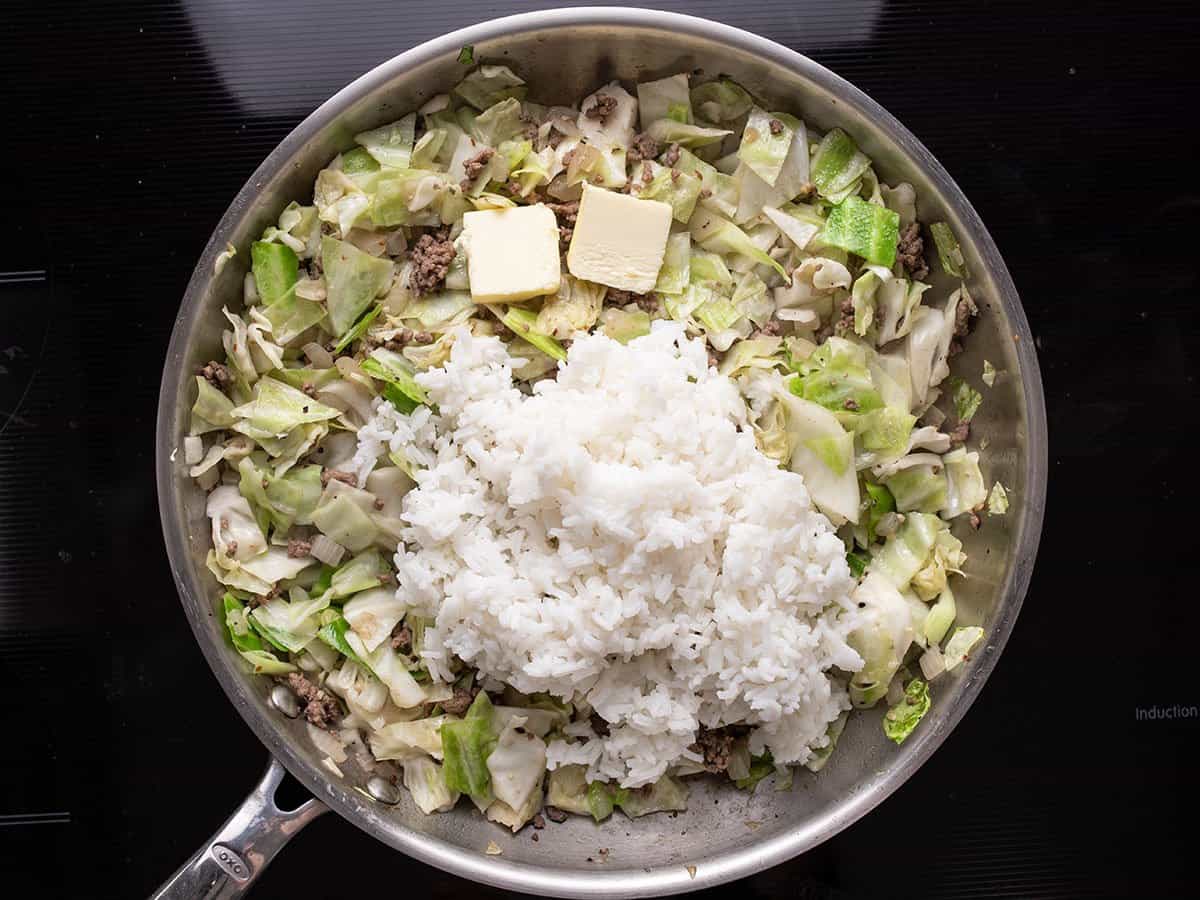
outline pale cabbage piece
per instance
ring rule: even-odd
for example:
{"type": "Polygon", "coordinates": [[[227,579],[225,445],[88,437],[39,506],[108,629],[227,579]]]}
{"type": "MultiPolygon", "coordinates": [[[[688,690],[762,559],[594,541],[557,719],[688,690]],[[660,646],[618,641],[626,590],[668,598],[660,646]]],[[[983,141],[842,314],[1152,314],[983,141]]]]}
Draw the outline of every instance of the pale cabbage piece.
{"type": "Polygon", "coordinates": [[[327,303],[329,319],[334,335],[340,337],[346,333],[379,295],[389,286],[393,273],[393,265],[391,260],[375,258],[346,242],[326,237],[322,245],[322,257],[327,289],[327,303]]]}
{"type": "Polygon", "coordinates": [[[796,213],[801,209],[810,209],[800,204],[789,204],[784,207],[764,206],[760,212],[801,250],[805,249],[821,228],[819,217],[814,214],[811,218],[803,218],[796,213]]]}
{"type": "Polygon", "coordinates": [[[906,513],[916,511],[924,513],[934,513],[945,508],[948,503],[949,486],[944,464],[941,457],[931,454],[911,454],[890,465],[890,473],[880,479],[894,496],[897,512],[906,513]]]}
{"type": "Polygon", "coordinates": [[[586,767],[582,765],[570,764],[559,766],[550,772],[547,789],[546,804],[565,811],[581,815],[589,814],[587,795],[586,767]]]}
{"type": "Polygon", "coordinates": [[[943,651],[946,671],[952,670],[966,660],[970,651],[984,638],[984,630],[977,626],[959,627],[948,641],[943,651]]]}
{"type": "Polygon", "coordinates": [[[655,287],[655,291],[661,294],[682,294],[691,280],[691,236],[687,231],[669,234],[662,265],[660,268],[655,287]]]}
{"type": "Polygon", "coordinates": [[[192,408],[191,422],[189,434],[198,435],[231,427],[237,418],[233,415],[234,404],[232,400],[201,376],[196,376],[197,398],[192,408]]]}
{"type": "Polygon", "coordinates": [[[930,285],[919,282],[896,278],[881,281],[874,293],[874,297],[879,323],[876,341],[880,346],[905,336],[911,331],[913,324],[913,312],[921,302],[922,295],[929,289],[930,285]]]}
{"type": "Polygon", "coordinates": [[[928,644],[932,646],[939,644],[951,626],[957,614],[955,598],[951,589],[946,585],[938,596],[936,601],[929,609],[922,626],[924,636],[928,644]]]}
{"type": "Polygon", "coordinates": [[[573,277],[563,272],[557,294],[546,297],[537,316],[535,330],[561,340],[569,338],[578,331],[587,331],[595,325],[600,315],[606,290],[605,286],[573,277]]]}
{"type": "Polygon", "coordinates": [[[1009,500],[1007,492],[1003,485],[998,481],[994,483],[988,497],[987,506],[988,514],[994,516],[1007,514],[1009,507],[1009,500]]]}
{"type": "Polygon", "coordinates": [[[582,100],[576,123],[579,133],[588,143],[605,150],[613,148],[628,148],[633,142],[637,117],[638,101],[614,80],[582,100]],[[616,105],[604,118],[592,118],[588,112],[598,103],[601,96],[612,98],[616,105]]]}
{"type": "Polygon", "coordinates": [[[326,487],[312,516],[312,520],[319,530],[345,548],[356,553],[370,547],[378,538],[378,529],[371,517],[374,512],[374,495],[337,480],[330,480],[326,487]]]}
{"type": "Polygon", "coordinates": [[[894,188],[882,183],[879,188],[884,204],[899,215],[902,229],[915,222],[917,217],[916,206],[916,193],[912,185],[906,182],[898,183],[894,188]]]}
{"type": "MultiPolygon", "coordinates": [[[[508,97],[489,107],[477,116],[473,124],[476,139],[493,148],[499,148],[503,143],[523,134],[526,125],[522,118],[522,104],[516,98],[508,97]]],[[[525,153],[519,154],[523,158],[525,153]]]]}
{"type": "Polygon", "coordinates": [[[694,122],[692,110],[688,74],[684,72],[655,81],[639,83],[637,87],[637,97],[640,126],[644,132],[655,120],[668,118],[688,124],[694,122]]]}
{"type": "MultiPolygon", "coordinates": [[[[477,69],[470,73],[454,88],[452,92],[479,110],[483,110],[508,97],[524,97],[525,81],[515,74],[507,66],[497,65],[482,65],[477,69]]],[[[437,108],[429,110],[432,114],[437,112],[437,108]]],[[[439,98],[433,98],[430,103],[436,100],[440,103],[439,98]]]]}
{"type": "Polygon", "coordinates": [[[857,524],[860,515],[858,478],[853,462],[853,437],[844,430],[833,413],[817,404],[797,397],[785,390],[779,390],[777,399],[784,412],[789,450],[789,468],[804,476],[806,486],[816,506],[837,524],[848,521],[857,524]]]}
{"type": "Polygon", "coordinates": [[[869,572],[855,590],[852,599],[859,606],[857,626],[846,640],[863,660],[863,666],[850,679],[851,702],[857,707],[871,707],[885,695],[890,684],[916,634],[909,605],[903,596],[888,579],[876,572],[869,572]]]}
{"type": "Polygon", "coordinates": [[[940,512],[946,518],[954,518],[981,506],[988,500],[988,494],[979,465],[979,454],[976,450],[968,452],[963,446],[942,456],[946,471],[947,485],[946,504],[940,512]]]}
{"type": "Polygon", "coordinates": [[[220,485],[209,494],[206,504],[206,514],[211,520],[213,546],[219,559],[226,560],[246,561],[265,551],[267,547],[267,541],[255,518],[248,502],[233,485],[220,485]]]}
{"type": "Polygon", "coordinates": [[[346,639],[353,647],[357,642],[361,647],[355,647],[356,652],[363,656],[378,679],[386,685],[392,702],[401,708],[411,708],[420,706],[426,702],[426,695],[424,690],[411,674],[404,660],[392,647],[389,641],[384,641],[373,652],[367,653],[356,632],[347,632],[346,639]]]}
{"type": "Polygon", "coordinates": [[[404,760],[417,756],[424,755],[440,761],[444,755],[440,727],[450,718],[444,714],[410,721],[392,723],[372,734],[370,738],[371,752],[377,760],[404,760]]]}
{"type": "Polygon", "coordinates": [[[355,135],[354,141],[364,148],[381,165],[399,168],[408,168],[413,153],[416,113],[410,113],[395,122],[355,135]]]}
{"type": "Polygon", "coordinates": [[[390,638],[391,632],[403,617],[407,609],[405,602],[397,597],[392,587],[380,587],[357,593],[343,604],[342,614],[356,634],[360,637],[367,652],[372,652],[390,638]]]}
{"type": "Polygon", "coordinates": [[[340,668],[327,675],[325,686],[343,698],[352,711],[358,713],[375,714],[383,710],[388,700],[388,688],[368,670],[349,659],[345,659],[340,668]]]}
{"type": "Polygon", "coordinates": [[[238,562],[227,558],[219,559],[216,550],[209,550],[205,563],[206,567],[209,571],[220,584],[248,593],[264,595],[272,589],[272,585],[244,571],[238,562]]]}
{"type": "Polygon", "coordinates": [[[234,408],[231,412],[239,420],[233,425],[234,429],[254,439],[286,437],[289,432],[301,425],[333,419],[339,415],[339,410],[321,403],[303,392],[273,378],[264,377],[255,384],[254,397],[250,402],[234,408]]]}
{"type": "Polygon", "coordinates": [[[716,123],[732,122],[747,114],[753,105],[753,100],[747,91],[735,82],[725,77],[717,80],[699,85],[691,90],[691,101],[693,106],[703,119],[716,123]]]}
{"type": "Polygon", "coordinates": [[[423,813],[428,814],[448,811],[454,807],[460,795],[446,786],[440,765],[427,756],[415,756],[403,761],[403,782],[417,806],[423,813]]]}
{"type": "Polygon", "coordinates": [[[290,652],[297,653],[306,648],[316,637],[319,626],[317,614],[330,605],[328,599],[309,596],[303,589],[296,587],[291,589],[288,599],[280,596],[255,608],[249,615],[267,630],[273,641],[283,644],[290,652]]]}
{"type": "Polygon", "coordinates": [[[496,798],[516,811],[524,807],[535,790],[540,791],[542,778],[546,768],[546,745],[539,737],[521,727],[527,722],[523,716],[513,716],[499,735],[495,748],[487,758],[486,764],[491,777],[492,789],[496,798]]]}
{"type": "MultiPolygon", "coordinates": [[[[793,117],[767,112],[755,106],[750,111],[737,152],[739,159],[768,186],[775,187],[796,133],[794,125],[798,122],[793,117]]],[[[792,197],[782,197],[786,201],[792,197]]],[[[807,151],[804,155],[807,163],[807,151]]]]}
{"type": "Polygon", "coordinates": [[[929,561],[939,534],[947,528],[946,523],[935,515],[919,513],[909,513],[900,528],[886,540],[883,548],[875,554],[869,566],[869,571],[877,573],[887,580],[899,591],[907,588],[912,579],[929,561]]]}
{"type": "Polygon", "coordinates": [[[733,132],[728,130],[684,123],[669,119],[657,119],[645,131],[658,142],[663,145],[677,144],[685,148],[696,149],[720,142],[733,132]]]}
{"type": "Polygon", "coordinates": [[[286,547],[272,546],[262,553],[241,563],[242,570],[264,582],[272,585],[283,580],[294,578],[302,571],[316,562],[310,557],[295,558],[290,556],[286,547]]]}
{"type": "Polygon", "coordinates": [[[692,237],[701,248],[721,254],[733,254],[743,256],[753,264],[761,263],[775,269],[786,282],[792,278],[785,269],[752,241],[749,235],[731,221],[699,206],[688,223],[692,237]]]}

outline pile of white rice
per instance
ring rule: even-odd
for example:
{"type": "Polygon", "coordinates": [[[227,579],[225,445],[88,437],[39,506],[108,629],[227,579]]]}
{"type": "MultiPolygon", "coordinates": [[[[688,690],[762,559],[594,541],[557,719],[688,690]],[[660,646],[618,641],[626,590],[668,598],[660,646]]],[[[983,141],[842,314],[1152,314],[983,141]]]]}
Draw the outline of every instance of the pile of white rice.
{"type": "Polygon", "coordinates": [[[611,724],[609,736],[597,737],[584,721],[570,726],[571,739],[551,742],[548,764],[587,763],[591,779],[614,779],[629,787],[651,783],[673,765],[696,761],[697,729],[738,722],[761,723],[750,740],[753,754],[769,748],[777,762],[803,762],[824,743],[827,725],[849,706],[847,695],[827,674],[832,666],[855,671],[862,662],[845,640],[855,620],[845,550],[828,520],[812,506],[802,478],[758,452],[736,385],[709,369],[703,342],[687,339],[680,326],[660,321],[650,335],[623,345],[599,334],[576,339],[555,380],[540,380],[530,396],[516,389],[505,344],[459,331],[449,364],[418,376],[440,414],[423,409],[408,418],[384,403],[361,433],[357,464],[367,467],[389,448],[421,467],[404,503],[405,541],[396,554],[398,593],[412,611],[437,621],[426,633],[425,660],[434,675],[449,680],[454,656],[525,693],[544,692],[586,703],[611,724]]]}

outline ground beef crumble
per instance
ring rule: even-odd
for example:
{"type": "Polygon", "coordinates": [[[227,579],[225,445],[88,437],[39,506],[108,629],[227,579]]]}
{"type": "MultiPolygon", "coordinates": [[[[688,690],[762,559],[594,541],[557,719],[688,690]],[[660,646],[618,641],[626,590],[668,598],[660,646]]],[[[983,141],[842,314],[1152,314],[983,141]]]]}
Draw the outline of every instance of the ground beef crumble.
{"type": "Polygon", "coordinates": [[[228,387],[232,384],[232,378],[227,367],[220,363],[215,361],[210,361],[199,369],[199,374],[215,387],[223,392],[227,391],[228,387]]]}
{"type": "Polygon", "coordinates": [[[635,165],[639,162],[657,157],[661,151],[661,147],[658,141],[645,132],[636,136],[627,153],[627,158],[630,163],[635,165]]]}
{"type": "Polygon", "coordinates": [[[679,161],[681,149],[679,143],[672,143],[663,157],[662,162],[666,166],[671,167],[675,166],[679,161]]]}
{"type": "Polygon", "coordinates": [[[769,130],[772,135],[778,135],[782,133],[784,129],[783,123],[777,119],[773,118],[769,120],[769,130]]]}
{"type": "Polygon", "coordinates": [[[555,823],[561,823],[566,821],[568,817],[568,813],[553,806],[547,806],[544,810],[545,817],[555,823]]]}
{"type": "Polygon", "coordinates": [[[566,248],[570,243],[578,216],[579,200],[562,203],[547,203],[546,205],[555,215],[558,222],[561,247],[566,248]]]}
{"type": "Polygon", "coordinates": [[[422,331],[414,331],[402,327],[394,336],[383,343],[384,347],[395,352],[399,352],[407,345],[411,343],[420,344],[427,344],[433,342],[434,337],[431,333],[422,331]]]}
{"type": "Polygon", "coordinates": [[[923,254],[924,244],[920,231],[920,227],[917,222],[913,222],[902,231],[897,248],[897,257],[905,270],[914,278],[920,279],[928,276],[929,270],[923,254]]]}
{"type": "Polygon", "coordinates": [[[970,427],[969,422],[960,421],[949,433],[950,440],[952,444],[962,444],[966,442],[969,436],[970,427]]]}
{"type": "Polygon", "coordinates": [[[955,311],[954,336],[961,338],[969,334],[972,324],[972,318],[977,315],[978,309],[975,303],[964,291],[955,311]]]}
{"type": "Polygon", "coordinates": [[[752,337],[770,337],[782,335],[783,324],[779,319],[773,317],[762,325],[752,337]]]}
{"type": "Polygon", "coordinates": [[[413,264],[410,280],[410,286],[417,295],[433,292],[444,283],[449,268],[455,257],[455,250],[447,229],[443,228],[435,232],[427,232],[421,235],[410,251],[410,258],[413,264]]]}
{"type": "Polygon", "coordinates": [[[402,653],[407,653],[411,651],[412,647],[412,633],[410,628],[399,622],[393,630],[391,637],[391,644],[394,649],[402,653]]]}
{"type": "Polygon", "coordinates": [[[495,150],[490,147],[485,147],[464,162],[465,179],[462,183],[463,191],[469,190],[471,185],[483,171],[495,154],[495,150]]]}
{"type": "Polygon", "coordinates": [[[463,715],[470,707],[479,691],[479,687],[473,684],[470,688],[455,685],[453,696],[450,700],[442,701],[440,705],[447,714],[454,715],[463,715]]]}
{"type": "Polygon", "coordinates": [[[321,471],[321,481],[323,486],[327,486],[330,481],[339,481],[352,486],[357,486],[357,478],[354,474],[326,468],[321,471]]]}
{"type": "Polygon", "coordinates": [[[735,737],[729,730],[724,728],[713,729],[701,728],[697,736],[696,748],[703,756],[703,765],[706,771],[714,773],[724,772],[728,767],[735,737]]]}
{"type": "Polygon", "coordinates": [[[602,125],[607,123],[608,117],[615,111],[618,102],[616,98],[607,94],[597,94],[593,105],[585,111],[585,116],[590,119],[598,120],[602,125]]]}
{"type": "Polygon", "coordinates": [[[834,333],[841,335],[845,335],[853,332],[854,326],[854,310],[852,297],[847,296],[841,303],[839,309],[840,315],[834,326],[834,333]]]}
{"type": "Polygon", "coordinates": [[[604,299],[604,306],[624,307],[631,303],[636,304],[638,308],[649,313],[654,313],[659,307],[659,296],[652,292],[641,294],[615,288],[607,287],[604,299]]]}
{"type": "Polygon", "coordinates": [[[311,555],[311,540],[293,538],[288,540],[287,551],[289,558],[303,558],[311,555]]]}
{"type": "Polygon", "coordinates": [[[304,705],[303,712],[307,720],[317,728],[330,729],[341,719],[341,709],[335,697],[310,681],[302,673],[292,672],[287,677],[286,682],[304,705]]]}

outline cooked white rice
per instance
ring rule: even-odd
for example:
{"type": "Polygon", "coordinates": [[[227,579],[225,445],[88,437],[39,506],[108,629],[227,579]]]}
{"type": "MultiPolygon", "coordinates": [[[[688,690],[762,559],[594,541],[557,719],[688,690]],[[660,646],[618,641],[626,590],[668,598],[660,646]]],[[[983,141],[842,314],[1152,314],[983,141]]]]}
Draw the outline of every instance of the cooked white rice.
{"type": "Polygon", "coordinates": [[[407,418],[385,403],[362,431],[355,464],[364,475],[379,455],[392,450],[419,467],[404,503],[404,544],[396,554],[398,594],[414,612],[437,621],[426,633],[425,661],[434,675],[449,680],[454,656],[526,693],[545,692],[587,703],[612,724],[608,737],[597,737],[583,724],[570,727],[577,739],[550,742],[548,764],[586,763],[591,779],[612,778],[629,787],[650,783],[675,764],[699,759],[691,750],[699,727],[741,722],[762,723],[751,740],[752,753],[769,748],[777,762],[804,762],[825,740],[826,725],[850,705],[843,689],[827,673],[832,666],[855,670],[862,662],[845,640],[856,618],[850,598],[854,583],[831,523],[811,505],[802,477],[782,469],[757,450],[735,385],[708,368],[705,348],[674,323],[656,322],[652,334],[624,346],[602,335],[579,336],[555,379],[539,381],[531,396],[516,389],[504,343],[458,332],[449,364],[418,376],[440,413],[422,409],[407,418]]]}

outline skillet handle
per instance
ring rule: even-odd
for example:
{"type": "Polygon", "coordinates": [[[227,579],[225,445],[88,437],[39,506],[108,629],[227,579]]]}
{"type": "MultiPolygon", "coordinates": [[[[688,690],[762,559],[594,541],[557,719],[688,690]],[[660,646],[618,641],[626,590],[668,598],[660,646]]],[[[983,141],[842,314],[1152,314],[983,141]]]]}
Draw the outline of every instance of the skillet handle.
{"type": "Polygon", "coordinates": [[[275,804],[275,793],[286,771],[273,757],[262,779],[228,820],[185,864],[152,895],[152,900],[222,900],[244,895],[282,848],[307,824],[329,809],[314,797],[292,811],[282,811],[275,804]]]}

